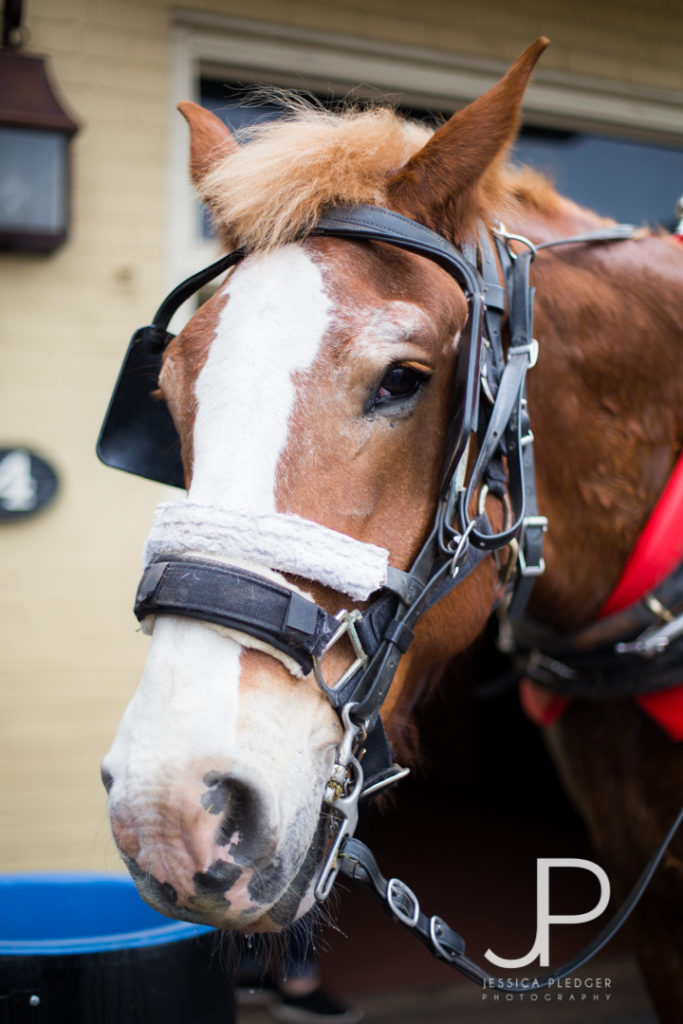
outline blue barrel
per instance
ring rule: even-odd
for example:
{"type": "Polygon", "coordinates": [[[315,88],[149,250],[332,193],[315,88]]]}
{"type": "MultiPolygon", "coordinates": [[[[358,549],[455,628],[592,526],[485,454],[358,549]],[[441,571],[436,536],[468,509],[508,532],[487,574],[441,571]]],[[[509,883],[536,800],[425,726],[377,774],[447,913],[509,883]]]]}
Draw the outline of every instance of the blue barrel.
{"type": "Polygon", "coordinates": [[[227,937],[211,928],[173,921],[156,912],[141,900],[131,879],[124,876],[97,874],[0,875],[0,1023],[7,1024],[229,1024],[235,1021],[231,957],[227,937]]]}

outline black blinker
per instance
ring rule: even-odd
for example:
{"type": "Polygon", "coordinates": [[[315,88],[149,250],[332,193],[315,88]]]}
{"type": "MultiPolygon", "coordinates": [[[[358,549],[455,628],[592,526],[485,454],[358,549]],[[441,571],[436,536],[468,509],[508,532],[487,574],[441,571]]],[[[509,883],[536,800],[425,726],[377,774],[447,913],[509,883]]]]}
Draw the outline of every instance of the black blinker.
{"type": "Polygon", "coordinates": [[[139,329],[132,338],[119,375],[96,446],[97,455],[105,464],[157,482],[180,488],[185,487],[180,440],[166,405],[151,395],[157,388],[164,350],[175,335],[166,330],[175,312],[200,289],[241,260],[244,254],[241,250],[235,250],[183,281],[167,296],[157,311],[151,325],[139,329]]]}
{"type": "Polygon", "coordinates": [[[105,464],[164,484],[184,488],[185,484],[180,451],[180,440],[167,406],[152,394],[157,388],[163,352],[173,335],[157,326],[139,328],[132,338],[118,378],[96,446],[97,455],[105,464]]]}

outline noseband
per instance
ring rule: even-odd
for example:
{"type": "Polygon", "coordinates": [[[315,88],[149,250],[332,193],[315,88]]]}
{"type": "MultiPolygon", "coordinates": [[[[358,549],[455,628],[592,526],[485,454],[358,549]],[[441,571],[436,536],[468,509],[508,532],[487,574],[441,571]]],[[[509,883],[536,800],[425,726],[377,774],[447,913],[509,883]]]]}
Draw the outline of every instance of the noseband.
{"type": "MultiPolygon", "coordinates": [[[[293,516],[269,515],[248,539],[246,523],[224,510],[180,502],[161,507],[148,543],[146,567],[136,597],[135,614],[141,621],[158,614],[176,614],[215,623],[237,632],[245,645],[264,644],[297,675],[312,674],[340,717],[344,732],[323,801],[336,830],[314,892],[320,901],[327,897],[340,870],[377,894],[391,914],[420,937],[435,955],[477,981],[505,989],[539,988],[552,983],[585,963],[618,928],[639,898],[665,849],[665,843],[617,916],[583,954],[549,975],[519,983],[490,976],[466,958],[464,940],[438,917],[426,918],[411,890],[397,879],[384,880],[368,848],[354,837],[359,801],[407,774],[394,763],[380,719],[381,707],[420,617],[461,583],[488,555],[511,545],[511,566],[505,599],[510,615],[521,613],[536,577],[543,572],[542,543],[547,520],[538,514],[525,381],[539,349],[532,331],[533,290],[529,287],[529,268],[537,249],[524,238],[521,253],[514,253],[505,230],[494,231],[494,243],[483,226],[476,241],[459,249],[423,225],[384,208],[362,206],[329,210],[310,234],[317,236],[387,243],[432,260],[450,274],[464,292],[468,305],[467,330],[460,339],[455,373],[452,423],[437,506],[430,532],[407,572],[388,566],[388,552],[293,516]],[[334,616],[267,570],[286,572],[324,583],[367,605],[334,616]],[[326,679],[325,656],[344,639],[350,641],[354,661],[338,680],[326,679]],[[483,497],[488,492],[501,499],[510,511],[501,530],[496,531],[487,518],[483,497]],[[231,557],[268,568],[264,575],[230,563],[231,557]],[[477,437],[477,455],[467,476],[471,434],[477,437]],[[503,346],[503,319],[506,312],[509,342],[503,346]],[[309,553],[292,563],[292,551],[309,553]],[[503,268],[505,287],[500,286],[498,264],[503,268]]],[[[182,283],[164,300],[151,325],[138,331],[132,339],[98,441],[98,454],[105,463],[170,485],[185,486],[177,433],[165,405],[150,399],[171,334],[167,326],[178,307],[202,287],[244,258],[239,249],[182,283]]],[[[613,241],[634,236],[634,228],[621,225],[578,238],[547,243],[613,241]]]]}

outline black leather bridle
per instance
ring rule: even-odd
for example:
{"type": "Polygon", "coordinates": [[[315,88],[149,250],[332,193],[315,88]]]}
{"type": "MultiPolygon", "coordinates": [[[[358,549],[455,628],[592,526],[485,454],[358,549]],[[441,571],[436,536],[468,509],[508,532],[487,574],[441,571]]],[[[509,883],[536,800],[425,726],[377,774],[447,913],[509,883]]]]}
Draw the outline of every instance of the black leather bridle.
{"type": "MultiPolygon", "coordinates": [[[[358,801],[406,774],[393,760],[380,719],[381,707],[419,618],[465,579],[488,554],[515,545],[507,599],[510,614],[519,615],[537,576],[543,571],[542,538],[548,522],[538,513],[525,383],[527,370],[535,363],[538,347],[533,337],[533,291],[529,285],[529,268],[538,248],[523,238],[521,251],[515,252],[504,229],[494,232],[494,242],[482,227],[478,239],[460,249],[424,226],[385,208],[363,206],[332,208],[311,231],[312,235],[390,244],[432,260],[452,276],[464,292],[468,305],[467,329],[459,341],[453,396],[454,418],[433,525],[409,570],[388,569],[386,583],[363,610],[333,614],[284,586],[244,569],[194,557],[168,557],[147,566],[136,595],[135,612],[140,620],[150,614],[178,614],[216,623],[247,633],[292,658],[306,674],[313,671],[319,685],[341,717],[344,732],[324,800],[337,829],[315,890],[319,900],[327,897],[340,870],[378,894],[391,914],[423,940],[434,954],[478,982],[509,990],[544,987],[581,966],[613,935],[640,897],[682,816],[683,812],[626,903],[594,943],[556,972],[520,983],[494,978],[466,958],[464,940],[439,917],[425,917],[413,892],[398,879],[384,880],[368,847],[353,837],[358,817],[358,801]],[[356,660],[338,681],[327,682],[323,656],[345,636],[351,641],[356,660]],[[502,530],[494,530],[480,496],[476,514],[470,513],[482,492],[498,496],[509,508],[502,530]],[[471,436],[478,440],[473,469],[465,476],[471,436]],[[503,345],[503,320],[507,313],[508,344],[503,345]],[[504,271],[505,287],[499,284],[499,262],[504,271]]],[[[174,486],[185,486],[177,432],[165,405],[152,400],[164,351],[173,337],[167,325],[182,303],[245,256],[238,249],[182,283],[163,302],[150,326],[142,328],[132,338],[99,438],[97,453],[106,464],[174,486]]],[[[611,241],[633,237],[635,229],[624,225],[544,245],[611,241]]]]}

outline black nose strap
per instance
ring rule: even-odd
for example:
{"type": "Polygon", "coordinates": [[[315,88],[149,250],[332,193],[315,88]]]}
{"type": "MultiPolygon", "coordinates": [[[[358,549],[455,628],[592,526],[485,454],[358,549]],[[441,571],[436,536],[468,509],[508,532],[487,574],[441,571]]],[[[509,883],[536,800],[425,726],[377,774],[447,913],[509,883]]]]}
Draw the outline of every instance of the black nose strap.
{"type": "Polygon", "coordinates": [[[154,562],[145,570],[137,592],[134,609],[138,620],[157,614],[175,614],[210,622],[243,632],[273,647],[292,658],[306,675],[312,671],[312,657],[321,655],[339,627],[339,621],[316,604],[294,591],[241,568],[213,563],[183,559],[154,562]]]}

